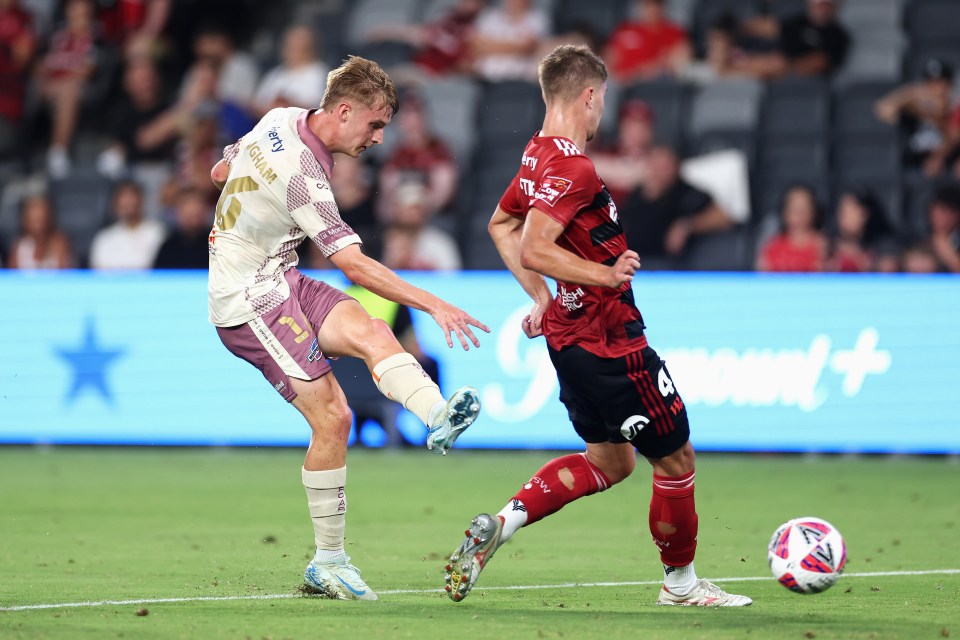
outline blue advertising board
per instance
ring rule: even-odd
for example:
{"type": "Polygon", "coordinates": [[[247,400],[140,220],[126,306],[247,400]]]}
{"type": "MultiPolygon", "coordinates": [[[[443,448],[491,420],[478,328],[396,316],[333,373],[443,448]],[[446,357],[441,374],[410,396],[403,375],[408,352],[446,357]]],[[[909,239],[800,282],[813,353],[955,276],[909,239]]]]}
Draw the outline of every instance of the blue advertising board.
{"type": "MultiPolygon", "coordinates": [[[[641,274],[634,282],[635,297],[647,324],[650,343],[666,361],[691,418],[694,445],[700,450],[960,453],[960,394],[957,364],[960,360],[960,278],[945,276],[781,276],[750,274],[641,274]]],[[[306,445],[309,431],[302,419],[253,368],[226,352],[206,318],[206,274],[190,272],[127,274],[3,272],[0,277],[4,313],[0,317],[0,443],[63,443],[195,445],[306,445]]],[[[543,339],[526,340],[519,327],[530,303],[508,272],[405,275],[409,280],[466,309],[493,329],[478,349],[447,348],[443,335],[428,315],[413,315],[423,349],[439,360],[445,391],[468,383],[480,389],[484,407],[481,419],[457,443],[462,447],[571,449],[582,446],[566,417],[543,339]]],[[[399,427],[412,440],[422,440],[423,428],[404,411],[399,427]]],[[[336,286],[346,285],[339,273],[312,273],[336,286]]]]}

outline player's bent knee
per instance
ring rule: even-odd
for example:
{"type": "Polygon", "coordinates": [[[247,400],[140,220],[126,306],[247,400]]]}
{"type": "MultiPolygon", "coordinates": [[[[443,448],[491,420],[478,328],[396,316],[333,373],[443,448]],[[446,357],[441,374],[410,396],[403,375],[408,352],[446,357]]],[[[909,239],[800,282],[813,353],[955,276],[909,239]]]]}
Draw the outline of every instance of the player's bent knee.
{"type": "Polygon", "coordinates": [[[636,464],[636,460],[634,456],[620,460],[618,464],[613,471],[606,474],[611,483],[616,484],[628,478],[634,471],[636,464]]]}
{"type": "Polygon", "coordinates": [[[625,452],[612,456],[600,456],[588,454],[588,458],[592,464],[602,471],[611,484],[616,484],[624,480],[631,475],[635,468],[636,464],[636,456],[631,449],[625,449],[625,452]]]}
{"type": "Polygon", "coordinates": [[[391,345],[397,343],[397,339],[389,325],[384,321],[380,319],[374,318],[371,323],[371,331],[373,336],[377,341],[391,345]]]}
{"type": "Polygon", "coordinates": [[[356,336],[357,349],[361,357],[367,360],[382,358],[385,353],[390,354],[402,350],[397,339],[389,325],[381,319],[371,318],[369,322],[361,329],[362,333],[356,336]]]}
{"type": "Polygon", "coordinates": [[[333,426],[339,435],[349,434],[352,424],[353,412],[345,402],[339,404],[331,413],[333,426]]]}

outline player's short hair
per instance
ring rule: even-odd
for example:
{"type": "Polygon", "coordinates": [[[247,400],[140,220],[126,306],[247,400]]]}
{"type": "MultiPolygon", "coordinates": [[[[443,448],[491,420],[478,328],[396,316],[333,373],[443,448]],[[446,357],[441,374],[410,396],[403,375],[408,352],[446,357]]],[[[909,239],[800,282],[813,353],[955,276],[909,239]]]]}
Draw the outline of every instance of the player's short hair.
{"type": "Polygon", "coordinates": [[[592,84],[606,82],[608,75],[604,61],[586,45],[567,45],[559,46],[540,61],[538,74],[544,100],[549,104],[556,100],[567,101],[574,99],[586,87],[592,84]]]}
{"type": "Polygon", "coordinates": [[[348,99],[357,101],[372,109],[390,107],[394,115],[399,109],[399,99],[396,87],[388,75],[376,62],[357,56],[349,56],[342,64],[328,73],[326,87],[320,106],[324,109],[332,109],[340,100],[348,99]]]}

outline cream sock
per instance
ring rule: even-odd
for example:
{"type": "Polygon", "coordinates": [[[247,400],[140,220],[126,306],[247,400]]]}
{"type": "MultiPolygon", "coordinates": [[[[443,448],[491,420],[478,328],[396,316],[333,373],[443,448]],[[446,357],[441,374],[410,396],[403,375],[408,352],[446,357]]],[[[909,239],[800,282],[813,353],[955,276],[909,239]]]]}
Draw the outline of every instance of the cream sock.
{"type": "Polygon", "coordinates": [[[438,403],[444,404],[444,400],[437,385],[423,370],[412,355],[405,352],[389,356],[375,365],[373,372],[373,377],[381,393],[388,398],[397,402],[416,415],[429,427],[431,423],[431,412],[438,403]]]}
{"type": "Polygon", "coordinates": [[[522,502],[516,499],[512,499],[496,516],[503,519],[503,527],[501,535],[501,541],[505,542],[510,539],[518,529],[524,526],[527,522],[528,518],[526,509],[522,502]]]}
{"type": "Polygon", "coordinates": [[[338,469],[317,471],[302,470],[302,481],[306,491],[308,506],[314,528],[317,550],[336,551],[343,551],[346,505],[345,490],[346,466],[338,469]]]}
{"type": "Polygon", "coordinates": [[[682,567],[671,567],[664,564],[664,586],[673,594],[679,596],[683,596],[689,593],[693,588],[696,583],[697,579],[693,563],[682,567]]]}

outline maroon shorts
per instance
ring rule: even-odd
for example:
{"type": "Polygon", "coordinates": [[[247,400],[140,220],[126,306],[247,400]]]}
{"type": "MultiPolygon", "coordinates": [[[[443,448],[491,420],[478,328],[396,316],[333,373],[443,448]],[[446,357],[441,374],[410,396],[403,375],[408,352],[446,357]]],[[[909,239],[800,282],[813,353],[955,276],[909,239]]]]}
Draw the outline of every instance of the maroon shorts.
{"type": "Polygon", "coordinates": [[[333,287],[305,276],[296,269],[289,269],[285,275],[291,294],[279,307],[245,324],[227,328],[217,327],[218,336],[230,352],[255,366],[275,389],[290,403],[297,395],[290,383],[290,378],[313,380],[325,375],[332,368],[319,347],[316,331],[322,326],[326,317],[338,302],[354,299],[333,287]]]}

